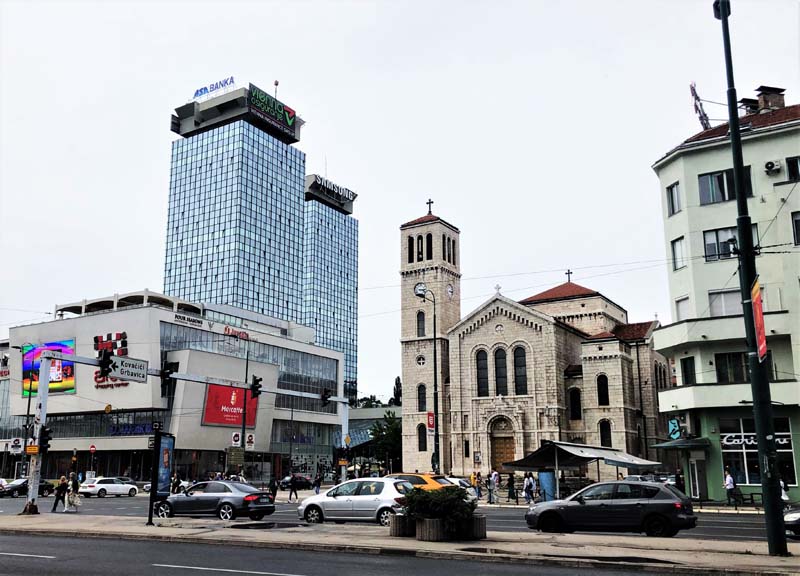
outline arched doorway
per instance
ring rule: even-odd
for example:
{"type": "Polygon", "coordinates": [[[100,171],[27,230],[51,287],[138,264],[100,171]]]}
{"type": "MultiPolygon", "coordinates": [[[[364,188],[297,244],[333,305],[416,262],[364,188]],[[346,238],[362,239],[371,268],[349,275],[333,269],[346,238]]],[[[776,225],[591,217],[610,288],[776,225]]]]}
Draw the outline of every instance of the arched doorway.
{"type": "Polygon", "coordinates": [[[502,463],[511,461],[515,459],[515,444],[513,428],[510,419],[503,417],[499,417],[492,421],[490,433],[491,451],[491,466],[499,472],[507,472],[502,463]]]}

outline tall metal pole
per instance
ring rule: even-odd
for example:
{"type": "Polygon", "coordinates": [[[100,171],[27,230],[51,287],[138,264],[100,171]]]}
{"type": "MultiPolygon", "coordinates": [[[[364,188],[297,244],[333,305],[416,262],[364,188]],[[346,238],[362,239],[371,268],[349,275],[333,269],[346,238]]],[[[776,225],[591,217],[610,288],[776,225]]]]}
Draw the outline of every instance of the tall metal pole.
{"type": "MultiPolygon", "coordinates": [[[[33,438],[38,440],[42,426],[46,423],[47,415],[47,409],[51,364],[52,360],[48,357],[43,357],[40,363],[40,375],[39,384],[37,388],[37,401],[33,426],[33,438]]],[[[28,473],[28,490],[27,501],[23,513],[26,514],[33,514],[38,513],[36,506],[36,500],[38,496],[38,490],[40,478],[40,472],[42,460],[42,455],[38,453],[33,455],[30,461],[28,473]]]]}
{"type": "Polygon", "coordinates": [[[434,472],[438,474],[441,470],[440,449],[439,426],[438,389],[438,367],[437,346],[438,342],[437,335],[437,322],[436,301],[434,293],[429,291],[433,305],[433,367],[434,375],[433,382],[434,386],[433,395],[434,421],[434,444],[433,463],[434,472]]]}
{"type": "Polygon", "coordinates": [[[245,385],[243,392],[243,405],[242,420],[240,442],[240,446],[242,450],[242,461],[243,463],[242,468],[244,468],[246,448],[245,436],[246,432],[246,419],[247,405],[248,387],[247,387],[249,367],[249,340],[245,340],[246,345],[245,348],[246,356],[244,381],[245,385]]]}
{"type": "Polygon", "coordinates": [[[737,223],[739,268],[740,283],[753,402],[753,408],[761,473],[761,480],[769,554],[775,556],[788,556],[788,550],[783,519],[776,446],[770,388],[766,363],[759,361],[751,295],[751,289],[757,277],[751,220],[748,211],[747,198],[744,186],[744,173],[736,91],[734,83],[728,19],[730,12],[730,0],[715,0],[714,5],[715,16],[721,20],[727,80],[727,99],[733,164],[734,188],[738,212],[737,223]]]}

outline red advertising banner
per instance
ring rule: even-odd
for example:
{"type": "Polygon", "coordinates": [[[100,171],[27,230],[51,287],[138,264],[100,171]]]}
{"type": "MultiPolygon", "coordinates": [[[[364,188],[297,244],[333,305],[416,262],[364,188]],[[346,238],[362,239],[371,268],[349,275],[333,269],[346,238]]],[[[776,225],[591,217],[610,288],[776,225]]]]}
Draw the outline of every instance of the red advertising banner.
{"type": "Polygon", "coordinates": [[[767,349],[766,334],[763,313],[763,304],[759,281],[757,277],[751,289],[751,296],[756,336],[757,349],[758,353],[759,361],[763,361],[766,357],[767,353],[767,349]]]}
{"type": "Polygon", "coordinates": [[[435,417],[433,412],[428,412],[427,415],[427,426],[428,430],[433,431],[435,427],[435,417]]]}
{"type": "Polygon", "coordinates": [[[241,427],[243,402],[243,396],[247,396],[247,427],[255,427],[258,404],[258,398],[252,399],[246,389],[220,385],[209,384],[206,388],[206,394],[202,425],[212,425],[232,427],[241,427]]]}

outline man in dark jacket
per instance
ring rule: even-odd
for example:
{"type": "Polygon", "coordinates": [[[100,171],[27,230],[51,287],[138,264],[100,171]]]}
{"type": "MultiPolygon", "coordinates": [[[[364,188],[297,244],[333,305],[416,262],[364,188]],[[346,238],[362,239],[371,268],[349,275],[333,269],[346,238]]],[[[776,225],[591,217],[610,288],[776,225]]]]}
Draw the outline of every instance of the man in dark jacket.
{"type": "Polygon", "coordinates": [[[292,501],[292,494],[294,494],[296,500],[299,500],[297,489],[298,480],[295,474],[292,474],[290,478],[289,485],[289,495],[288,502],[291,503],[292,501]]]}
{"type": "Polygon", "coordinates": [[[61,502],[64,508],[65,513],[67,508],[65,499],[68,490],[68,486],[67,481],[65,476],[61,476],[59,485],[56,488],[54,493],[55,499],[51,512],[56,512],[58,503],[61,502]]]}

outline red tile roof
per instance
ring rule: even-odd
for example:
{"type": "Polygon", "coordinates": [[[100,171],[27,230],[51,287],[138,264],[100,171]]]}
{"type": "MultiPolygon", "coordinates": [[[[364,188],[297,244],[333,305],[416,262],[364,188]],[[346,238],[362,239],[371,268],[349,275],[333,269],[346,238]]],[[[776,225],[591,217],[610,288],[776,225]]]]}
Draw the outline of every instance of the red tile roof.
{"type": "Polygon", "coordinates": [[[642,340],[646,338],[651,330],[651,329],[655,328],[656,321],[652,320],[650,321],[630,324],[620,325],[614,328],[613,332],[615,336],[621,340],[626,341],[642,340]]]}
{"type": "Polygon", "coordinates": [[[595,291],[571,282],[567,282],[560,285],[520,301],[520,304],[530,304],[540,302],[556,300],[567,299],[589,296],[600,295],[595,291]]]}
{"type": "MultiPolygon", "coordinates": [[[[747,115],[739,118],[740,127],[749,123],[753,130],[800,120],[800,104],[796,104],[764,113],[756,113],[747,115]]],[[[727,136],[729,128],[728,122],[698,133],[686,140],[685,143],[691,143],[709,139],[727,136]]]]}
{"type": "Polygon", "coordinates": [[[414,226],[419,225],[440,221],[457,232],[459,232],[458,228],[450,224],[441,218],[435,215],[431,214],[427,214],[427,215],[405,223],[400,226],[401,229],[414,226]]]}
{"type": "Polygon", "coordinates": [[[616,335],[612,333],[607,331],[604,331],[593,335],[588,338],[591,340],[597,340],[604,339],[617,338],[617,336],[616,335]]]}

